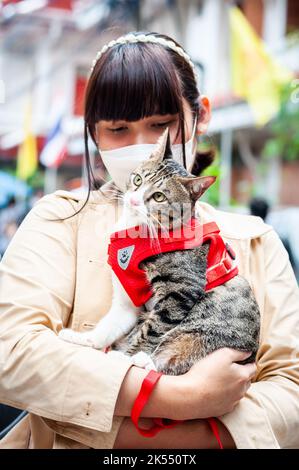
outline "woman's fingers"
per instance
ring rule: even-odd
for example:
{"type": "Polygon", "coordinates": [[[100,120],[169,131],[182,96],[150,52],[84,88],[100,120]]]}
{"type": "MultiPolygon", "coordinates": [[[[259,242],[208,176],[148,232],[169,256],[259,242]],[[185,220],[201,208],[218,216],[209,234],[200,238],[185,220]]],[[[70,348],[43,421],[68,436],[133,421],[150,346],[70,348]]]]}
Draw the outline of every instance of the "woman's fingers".
{"type": "Polygon", "coordinates": [[[256,375],[257,367],[254,361],[246,364],[238,364],[238,362],[243,361],[251,356],[252,352],[250,351],[246,352],[232,349],[228,348],[230,352],[230,357],[235,367],[241,367],[244,374],[245,378],[250,379],[251,379],[256,375]]]}
{"type": "Polygon", "coordinates": [[[238,362],[243,361],[250,357],[252,353],[252,351],[240,351],[235,349],[227,348],[230,351],[231,357],[232,362],[238,362]]]}
{"type": "Polygon", "coordinates": [[[255,376],[257,369],[257,367],[255,363],[247,363],[249,364],[241,365],[239,366],[242,367],[246,370],[247,376],[251,379],[255,376]]]}

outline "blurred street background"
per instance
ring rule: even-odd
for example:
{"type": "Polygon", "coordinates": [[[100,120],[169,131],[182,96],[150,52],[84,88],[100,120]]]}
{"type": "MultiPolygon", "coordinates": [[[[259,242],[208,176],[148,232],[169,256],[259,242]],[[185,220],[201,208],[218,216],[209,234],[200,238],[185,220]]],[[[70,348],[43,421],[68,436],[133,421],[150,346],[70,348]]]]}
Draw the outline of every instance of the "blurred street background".
{"type": "MultiPolygon", "coordinates": [[[[92,62],[98,50],[107,42],[132,30],[154,31],[167,34],[182,44],[197,66],[200,90],[210,98],[212,105],[212,118],[207,134],[198,141],[200,149],[213,145],[217,150],[215,162],[204,173],[218,176],[217,181],[204,196],[206,201],[224,210],[260,215],[277,230],[287,249],[296,274],[299,280],[299,0],[66,0],[2,0],[0,4],[0,259],[17,228],[36,200],[48,193],[60,189],[85,193],[87,181],[84,169],[83,110],[84,91],[92,62]]],[[[90,140],[90,152],[93,157],[94,170],[100,181],[109,180],[99,156],[90,140]]]]}

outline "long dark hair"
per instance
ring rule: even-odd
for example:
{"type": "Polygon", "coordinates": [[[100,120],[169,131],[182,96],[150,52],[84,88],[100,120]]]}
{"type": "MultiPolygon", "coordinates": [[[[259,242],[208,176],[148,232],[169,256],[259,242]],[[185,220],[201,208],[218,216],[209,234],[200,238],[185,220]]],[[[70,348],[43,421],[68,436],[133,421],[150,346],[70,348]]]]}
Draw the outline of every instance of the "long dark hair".
{"type": "MultiPolygon", "coordinates": [[[[97,122],[101,120],[118,120],[135,121],[156,114],[179,114],[179,125],[177,135],[181,135],[183,146],[183,161],[186,169],[185,142],[185,120],[183,108],[183,97],[187,101],[191,108],[193,119],[197,116],[199,122],[202,116],[202,109],[199,103],[199,93],[193,69],[185,59],[175,51],[160,44],[145,42],[137,42],[135,43],[115,44],[99,57],[90,76],[85,90],[84,111],[84,126],[85,160],[88,185],[88,191],[87,198],[84,204],[76,214],[84,208],[88,201],[92,190],[101,190],[99,182],[93,172],[89,153],[88,142],[89,135],[96,146],[95,127],[97,122]]],[[[198,173],[211,162],[212,158],[205,153],[200,165],[200,153],[196,156],[194,169],[198,173]]],[[[182,46],[166,35],[153,32],[136,31],[129,34],[139,35],[143,34],[163,38],[174,42],[179,47],[182,46]]]]}

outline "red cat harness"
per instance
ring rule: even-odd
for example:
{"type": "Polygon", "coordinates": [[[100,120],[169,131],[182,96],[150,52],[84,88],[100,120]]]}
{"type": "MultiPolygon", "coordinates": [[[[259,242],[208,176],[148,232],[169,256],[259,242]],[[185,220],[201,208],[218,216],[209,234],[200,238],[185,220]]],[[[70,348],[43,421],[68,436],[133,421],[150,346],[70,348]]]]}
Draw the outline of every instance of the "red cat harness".
{"type": "MultiPolygon", "coordinates": [[[[145,226],[137,226],[116,232],[111,235],[108,250],[108,262],[117,276],[135,306],[140,306],[146,303],[151,297],[153,293],[151,286],[146,277],[146,272],[139,267],[140,263],[151,256],[166,252],[195,248],[206,242],[210,243],[207,261],[206,280],[205,291],[223,284],[238,274],[238,267],[234,263],[236,256],[229,244],[224,242],[220,234],[220,229],[214,221],[200,225],[196,218],[191,218],[188,223],[184,225],[183,229],[177,229],[166,234],[159,231],[157,238],[150,237],[145,226]]],[[[138,422],[141,413],[162,373],[151,370],[144,380],[131,412],[131,418],[136,428],[141,435],[148,437],[152,437],[165,428],[171,428],[182,422],[177,420],[164,420],[160,418],[153,418],[154,424],[152,428],[146,430],[139,427],[138,422]]],[[[215,418],[211,417],[207,419],[213,433],[221,449],[223,448],[215,418]]]]}
{"type": "Polygon", "coordinates": [[[147,279],[146,274],[139,266],[142,261],[150,257],[161,253],[195,248],[206,242],[210,243],[209,251],[207,260],[206,283],[205,289],[206,291],[223,284],[238,274],[238,266],[234,263],[235,253],[228,243],[225,243],[220,235],[220,230],[215,222],[200,224],[198,220],[193,217],[181,228],[165,233],[159,232],[157,238],[150,237],[145,226],[137,226],[116,232],[111,235],[108,250],[108,262],[135,306],[141,306],[149,300],[153,293],[151,286],[147,279]]]}

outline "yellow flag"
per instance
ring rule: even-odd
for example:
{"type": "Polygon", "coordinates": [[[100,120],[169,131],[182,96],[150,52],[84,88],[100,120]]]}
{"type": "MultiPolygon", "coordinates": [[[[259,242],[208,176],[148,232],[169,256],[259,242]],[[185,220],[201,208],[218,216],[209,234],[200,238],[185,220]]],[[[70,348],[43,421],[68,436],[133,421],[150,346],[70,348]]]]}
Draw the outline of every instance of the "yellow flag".
{"type": "Polygon", "coordinates": [[[20,145],[18,150],[17,161],[16,175],[18,179],[26,180],[35,173],[38,165],[38,159],[37,144],[35,136],[32,133],[31,124],[32,116],[31,103],[28,103],[25,113],[24,130],[24,141],[20,145]]]}
{"type": "Polygon", "coordinates": [[[278,64],[272,56],[268,52],[264,43],[256,33],[238,7],[231,7],[229,13],[230,18],[231,50],[232,88],[234,93],[239,96],[247,100],[252,109],[255,116],[257,125],[261,126],[265,124],[276,115],[280,108],[280,92],[281,86],[289,82],[293,77],[291,73],[278,64]]]}

